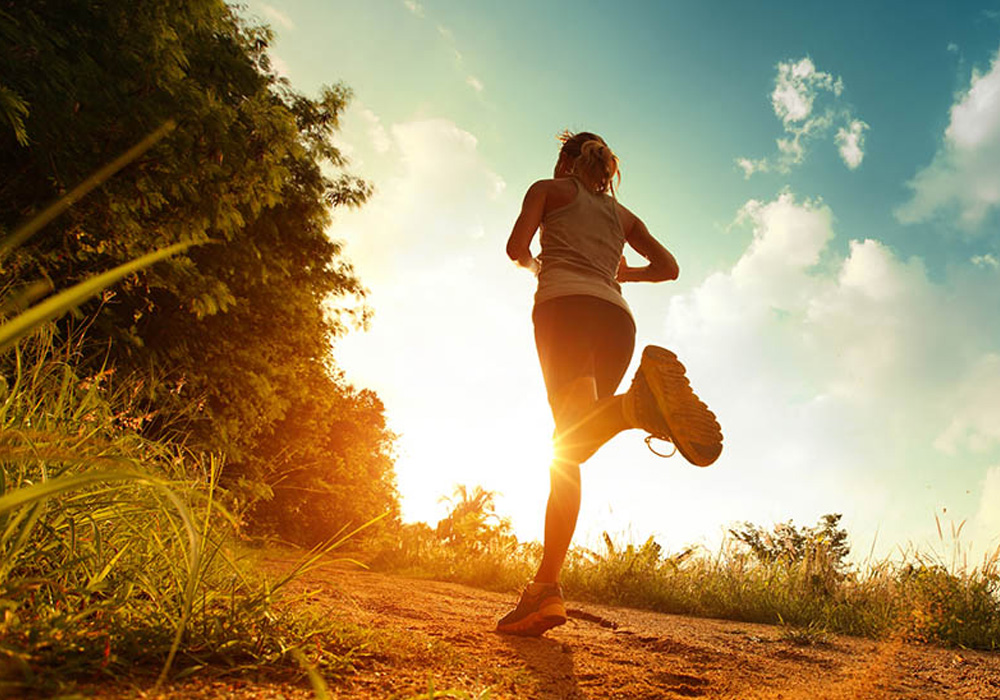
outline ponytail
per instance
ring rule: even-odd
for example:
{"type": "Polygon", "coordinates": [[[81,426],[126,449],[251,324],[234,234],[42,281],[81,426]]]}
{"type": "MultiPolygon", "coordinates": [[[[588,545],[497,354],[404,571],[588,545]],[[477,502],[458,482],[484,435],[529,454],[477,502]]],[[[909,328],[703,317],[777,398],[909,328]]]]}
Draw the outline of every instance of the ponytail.
{"type": "Polygon", "coordinates": [[[617,175],[618,185],[621,179],[619,160],[607,144],[601,137],[589,132],[572,133],[566,130],[559,137],[563,144],[561,154],[573,160],[572,172],[593,186],[597,192],[614,195],[615,184],[613,180],[617,175]]]}

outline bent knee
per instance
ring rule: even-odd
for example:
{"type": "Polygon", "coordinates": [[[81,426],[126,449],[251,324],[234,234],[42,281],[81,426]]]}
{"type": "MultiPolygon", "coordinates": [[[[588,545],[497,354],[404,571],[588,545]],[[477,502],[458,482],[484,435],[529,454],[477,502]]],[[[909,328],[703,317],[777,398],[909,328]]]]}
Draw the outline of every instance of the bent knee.
{"type": "Polygon", "coordinates": [[[557,433],[561,433],[570,428],[577,421],[588,413],[598,399],[596,379],[592,376],[582,376],[571,381],[561,388],[550,398],[550,402],[556,423],[557,433]]]}

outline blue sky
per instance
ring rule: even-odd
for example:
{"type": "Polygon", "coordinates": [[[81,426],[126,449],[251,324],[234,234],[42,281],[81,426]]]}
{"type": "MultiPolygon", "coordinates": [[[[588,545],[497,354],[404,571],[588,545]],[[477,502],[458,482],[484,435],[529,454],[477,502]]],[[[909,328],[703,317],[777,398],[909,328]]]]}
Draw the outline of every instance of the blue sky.
{"type": "Polygon", "coordinates": [[[728,442],[723,457],[707,471],[650,456],[636,434],[617,437],[585,468],[581,543],[606,529],[679,547],[689,542],[717,543],[726,526],[736,521],[813,523],[825,512],[843,512],[858,551],[938,546],[935,518],[957,524],[978,552],[1000,544],[1000,91],[1000,1],[930,3],[528,2],[252,0],[249,10],[276,30],[272,60],[298,89],[313,94],[321,84],[343,81],[356,93],[339,138],[355,173],[373,181],[377,194],[360,212],[339,213],[329,233],[342,241],[371,293],[372,326],[337,343],[336,354],[352,381],[378,390],[400,439],[398,470],[405,517],[433,520],[442,513],[438,499],[460,481],[501,491],[500,507],[523,536],[538,537],[547,484],[548,415],[530,334],[532,278],[508,264],[502,250],[526,186],[551,174],[560,129],[587,129],[602,133],[623,161],[621,198],[678,257],[682,275],[675,284],[627,286],[641,341],[671,346],[687,365],[694,385],[719,415],[728,442]]]}

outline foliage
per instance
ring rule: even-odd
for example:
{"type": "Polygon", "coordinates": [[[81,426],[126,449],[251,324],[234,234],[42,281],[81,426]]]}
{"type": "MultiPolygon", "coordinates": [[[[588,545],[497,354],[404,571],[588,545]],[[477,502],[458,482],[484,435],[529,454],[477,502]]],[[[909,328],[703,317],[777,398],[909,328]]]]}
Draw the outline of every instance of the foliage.
{"type": "Polygon", "coordinates": [[[491,541],[510,537],[510,520],[499,516],[495,509],[496,492],[486,490],[478,484],[471,492],[465,484],[456,486],[452,496],[441,499],[451,504],[451,509],[447,516],[438,522],[436,529],[437,537],[450,545],[477,549],[488,547],[491,541]]]}
{"type": "MultiPolygon", "coordinates": [[[[243,22],[222,0],[172,0],[166,4],[76,0],[0,1],[0,170],[0,234],[9,231],[168,119],[177,124],[171,134],[1,262],[0,283],[14,290],[37,278],[64,287],[182,240],[200,244],[153,269],[134,274],[101,300],[83,307],[90,342],[107,349],[84,359],[93,371],[106,361],[124,374],[140,371],[146,383],[136,397],[143,434],[152,440],[184,433],[192,446],[226,455],[225,485],[250,517],[259,514],[273,527],[280,506],[251,508],[252,501],[293,484],[286,475],[290,460],[315,470],[306,481],[323,483],[314,498],[298,497],[289,513],[319,506],[334,487],[341,494],[336,515],[326,512],[312,532],[293,534],[297,542],[321,540],[348,522],[362,522],[395,503],[389,435],[376,397],[349,386],[329,363],[330,340],[352,323],[364,323],[368,310],[349,299],[364,298],[364,289],[338,245],[325,234],[331,207],[361,205],[372,188],[343,171],[347,159],[330,143],[351,93],[342,84],[323,89],[316,100],[297,93],[271,70],[267,53],[270,30],[243,22]],[[294,458],[280,435],[294,425],[304,454],[294,458]],[[300,420],[310,402],[336,411],[308,415],[308,437],[300,420]]],[[[76,320],[61,323],[63,335],[76,320]]]]}
{"type": "Polygon", "coordinates": [[[845,559],[850,551],[847,532],[840,526],[841,514],[825,514],[813,528],[797,528],[791,521],[776,524],[770,532],[751,523],[743,523],[739,529],[730,529],[729,533],[737,540],[747,545],[760,562],[767,563],[782,561],[794,564],[818,555],[827,555],[835,568],[842,569],[845,565],[845,559]]]}
{"type": "Polygon", "coordinates": [[[919,641],[934,641],[947,640],[951,643],[965,647],[983,646],[983,639],[991,640],[990,648],[997,649],[1000,645],[1000,569],[997,565],[997,558],[1000,554],[998,549],[994,554],[991,562],[971,572],[958,573],[949,570],[941,564],[919,557],[913,562],[907,564],[900,570],[897,583],[901,596],[908,602],[905,608],[906,622],[904,629],[909,638],[919,641]]]}
{"type": "Polygon", "coordinates": [[[341,527],[355,525],[388,515],[387,521],[392,522],[398,517],[398,503],[393,476],[393,435],[385,426],[382,403],[372,391],[355,389],[331,373],[305,367],[313,376],[299,380],[302,385],[312,387],[313,395],[296,397],[284,417],[264,434],[258,444],[264,453],[274,455],[271,498],[257,500],[250,514],[254,522],[295,544],[312,546],[341,527]],[[345,514],[352,516],[345,523],[345,514]]]}
{"type": "Polygon", "coordinates": [[[503,591],[521,587],[537,566],[542,548],[536,543],[520,543],[511,531],[509,520],[498,516],[494,507],[496,493],[477,486],[471,490],[466,485],[458,485],[450,497],[442,499],[452,504],[451,510],[433,529],[424,523],[396,524],[368,545],[372,568],[452,581],[503,591]]]}
{"type": "MultiPolygon", "coordinates": [[[[1000,649],[1000,548],[976,568],[948,567],[929,556],[909,553],[897,562],[884,561],[859,570],[845,562],[850,543],[837,515],[826,515],[812,528],[797,528],[786,522],[768,530],[746,522],[730,531],[732,536],[714,554],[693,546],[670,555],[651,536],[641,544],[617,543],[605,532],[603,552],[576,547],[570,550],[560,581],[568,598],[673,613],[782,625],[782,637],[800,644],[824,644],[831,633],[887,637],[987,649],[1000,649]]],[[[447,542],[426,524],[403,525],[393,543],[384,542],[373,558],[373,566],[412,575],[470,584],[494,590],[515,591],[533,574],[542,553],[539,543],[520,543],[510,534],[503,547],[479,547],[447,542]]]]}
{"type": "MultiPolygon", "coordinates": [[[[147,440],[136,432],[129,380],[116,385],[112,373],[79,376],[76,369],[80,343],[53,346],[50,331],[18,344],[14,351],[15,372],[7,377],[0,407],[0,615],[0,693],[20,688],[51,692],[72,679],[129,676],[150,664],[182,676],[210,665],[233,671],[270,666],[291,678],[302,674],[291,650],[309,649],[309,663],[331,673],[343,672],[365,656],[366,634],[327,618],[293,609],[287,601],[279,606],[276,595],[297,572],[271,582],[249,570],[232,549],[233,520],[219,502],[216,485],[221,463],[212,457],[196,455],[177,445],[147,440]]],[[[299,572],[315,563],[320,549],[302,561],[299,572]]]]}
{"type": "Polygon", "coordinates": [[[603,535],[606,552],[600,553],[581,548],[572,549],[567,558],[567,565],[563,580],[565,589],[584,591],[587,598],[621,605],[641,607],[656,595],[655,589],[660,571],[677,567],[693,553],[691,548],[670,557],[665,556],[660,545],[650,536],[640,547],[628,542],[624,547],[616,545],[606,531],[603,535]]]}

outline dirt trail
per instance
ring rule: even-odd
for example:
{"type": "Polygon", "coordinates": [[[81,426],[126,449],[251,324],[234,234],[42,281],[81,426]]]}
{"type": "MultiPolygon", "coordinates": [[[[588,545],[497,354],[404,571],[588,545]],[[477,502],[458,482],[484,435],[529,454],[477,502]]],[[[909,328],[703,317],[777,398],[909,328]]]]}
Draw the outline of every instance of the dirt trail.
{"type": "MultiPolygon", "coordinates": [[[[492,632],[496,619],[509,610],[516,598],[463,586],[327,567],[313,572],[293,583],[294,593],[339,619],[377,630],[378,653],[360,663],[357,673],[329,686],[334,698],[401,699],[427,693],[430,680],[436,690],[461,690],[473,699],[488,688],[490,699],[623,698],[645,700],[687,698],[751,700],[884,700],[946,698],[1000,700],[1000,653],[986,653],[832,636],[825,644],[802,646],[787,640],[779,627],[661,614],[568,601],[569,622],[536,640],[503,636],[492,632]]],[[[154,694],[135,688],[101,688],[96,694],[104,700],[127,698],[248,698],[303,699],[315,697],[309,687],[247,680],[213,680],[193,678],[154,694]]],[[[282,569],[292,564],[271,561],[268,568],[282,569]]]]}
{"type": "Polygon", "coordinates": [[[570,622],[538,639],[511,638],[491,632],[496,619],[515,602],[514,596],[491,593],[459,585],[408,579],[370,573],[333,570],[313,573],[303,583],[319,602],[356,623],[399,634],[400,642],[382,659],[332,690],[337,698],[407,697],[426,691],[432,678],[436,689],[463,689],[474,695],[488,687],[492,698],[733,698],[745,699],[940,698],[1000,699],[1000,655],[835,637],[824,645],[800,646],[784,639],[780,627],[701,619],[569,602],[570,622]]]}

